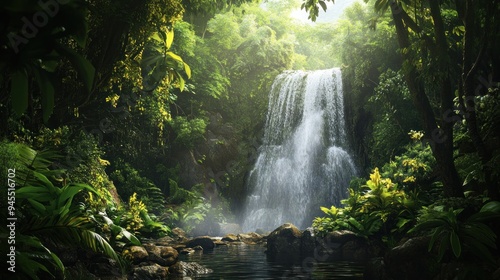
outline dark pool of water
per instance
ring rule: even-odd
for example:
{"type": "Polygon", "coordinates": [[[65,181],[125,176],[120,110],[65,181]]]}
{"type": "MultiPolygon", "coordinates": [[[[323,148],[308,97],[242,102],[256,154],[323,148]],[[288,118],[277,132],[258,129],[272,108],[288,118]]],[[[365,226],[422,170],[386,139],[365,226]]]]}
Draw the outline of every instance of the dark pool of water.
{"type": "Polygon", "coordinates": [[[265,248],[261,245],[253,245],[240,244],[236,245],[222,246],[216,248],[212,251],[207,251],[185,256],[181,256],[180,260],[187,262],[196,262],[204,266],[213,270],[213,273],[191,277],[191,279],[257,279],[261,280],[268,279],[322,279],[326,280],[349,279],[363,279],[363,264],[343,261],[336,261],[320,262],[311,257],[308,258],[304,257],[301,261],[289,264],[268,260],[264,252],[265,248]]]}

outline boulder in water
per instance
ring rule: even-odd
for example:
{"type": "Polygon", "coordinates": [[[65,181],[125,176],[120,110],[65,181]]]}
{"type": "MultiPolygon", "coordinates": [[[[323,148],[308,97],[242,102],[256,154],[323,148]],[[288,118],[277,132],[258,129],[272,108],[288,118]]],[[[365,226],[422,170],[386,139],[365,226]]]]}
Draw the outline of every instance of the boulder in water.
{"type": "Polygon", "coordinates": [[[148,260],[163,266],[169,266],[177,262],[177,259],[179,254],[177,250],[172,247],[166,246],[156,246],[152,244],[144,244],[144,247],[147,251],[149,255],[148,260]]]}
{"type": "Polygon", "coordinates": [[[235,242],[239,241],[238,237],[234,234],[229,234],[225,235],[221,240],[223,241],[230,242],[235,242]]]}
{"type": "MultiPolygon", "coordinates": [[[[192,249],[196,251],[203,251],[204,250],[202,246],[198,245],[192,248],[192,249]]],[[[215,242],[214,243],[215,245],[215,242]]]]}
{"type": "Polygon", "coordinates": [[[205,220],[198,224],[190,231],[190,235],[193,236],[220,236],[220,224],[213,220],[214,219],[206,218],[205,220]]]}
{"type": "Polygon", "coordinates": [[[293,224],[287,223],[279,227],[269,234],[267,238],[267,253],[269,257],[285,261],[291,258],[298,258],[301,254],[301,244],[302,232],[296,227],[293,224]]]}
{"type": "Polygon", "coordinates": [[[237,235],[238,239],[243,242],[247,244],[257,244],[263,242],[263,236],[254,232],[249,232],[251,233],[242,233],[237,235]]]}
{"type": "Polygon", "coordinates": [[[180,254],[187,255],[194,253],[196,251],[192,248],[183,248],[180,250],[180,254]]]}
{"type": "Polygon", "coordinates": [[[178,242],[183,242],[168,236],[165,236],[158,239],[152,240],[150,241],[153,242],[157,245],[162,246],[169,246],[178,242]]]}
{"type": "Polygon", "coordinates": [[[133,268],[132,277],[134,279],[152,279],[150,280],[156,279],[160,280],[163,279],[167,279],[168,275],[168,269],[165,267],[161,266],[157,264],[150,264],[152,265],[148,265],[136,267],[133,268]]]}
{"type": "Polygon", "coordinates": [[[314,255],[314,251],[316,248],[316,241],[313,229],[312,228],[308,228],[302,232],[301,245],[301,253],[304,255],[314,255]]]}
{"type": "Polygon", "coordinates": [[[215,245],[211,238],[208,236],[200,236],[202,237],[198,237],[191,240],[186,243],[186,247],[191,248],[193,248],[197,246],[201,246],[204,250],[210,250],[214,249],[215,245]]]}
{"type": "Polygon", "coordinates": [[[175,241],[181,242],[185,242],[187,241],[187,237],[186,232],[182,229],[177,227],[173,229],[172,230],[172,234],[174,238],[175,241]]]}
{"type": "Polygon", "coordinates": [[[216,246],[217,247],[222,246],[226,246],[228,245],[225,241],[219,240],[215,240],[214,242],[216,246]]]}
{"type": "Polygon", "coordinates": [[[88,272],[96,276],[100,279],[118,279],[122,276],[118,265],[115,260],[103,257],[99,257],[95,259],[94,258],[93,262],[86,264],[85,266],[88,270],[88,272]]]}
{"type": "Polygon", "coordinates": [[[169,273],[185,276],[196,276],[196,275],[212,273],[214,271],[213,270],[199,264],[195,262],[187,262],[179,261],[179,262],[169,268],[169,273]]]}
{"type": "Polygon", "coordinates": [[[359,238],[359,239],[352,240],[347,242],[343,244],[342,249],[341,258],[342,260],[353,261],[363,261],[367,260],[371,257],[370,253],[370,249],[368,245],[364,239],[359,238]]]}

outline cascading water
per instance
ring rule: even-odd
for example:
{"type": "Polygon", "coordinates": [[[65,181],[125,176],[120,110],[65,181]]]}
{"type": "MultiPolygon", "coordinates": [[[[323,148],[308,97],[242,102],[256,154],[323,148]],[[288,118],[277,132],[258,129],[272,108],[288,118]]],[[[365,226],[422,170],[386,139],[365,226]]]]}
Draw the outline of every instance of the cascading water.
{"type": "Polygon", "coordinates": [[[340,200],[346,198],[349,181],[356,171],[351,156],[346,152],[347,144],[345,127],[341,74],[340,69],[331,69],[308,72],[300,71],[288,71],[277,76],[271,90],[263,144],[259,149],[259,156],[249,177],[248,184],[251,193],[247,199],[243,229],[250,232],[259,229],[270,231],[286,222],[290,222],[301,228],[309,227],[314,216],[319,215],[319,206],[340,205],[340,200]]]}

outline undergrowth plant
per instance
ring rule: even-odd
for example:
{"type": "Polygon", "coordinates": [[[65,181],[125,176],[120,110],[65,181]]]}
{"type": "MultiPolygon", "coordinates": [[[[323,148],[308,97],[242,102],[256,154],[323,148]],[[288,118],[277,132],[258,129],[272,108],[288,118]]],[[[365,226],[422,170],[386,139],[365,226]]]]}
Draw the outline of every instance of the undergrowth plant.
{"type": "Polygon", "coordinates": [[[164,210],[166,202],[165,199],[165,195],[160,188],[159,188],[150,180],[140,174],[139,170],[135,169],[131,164],[127,163],[120,159],[113,163],[114,170],[110,175],[110,177],[116,185],[118,192],[123,199],[131,198],[135,194],[141,198],[142,203],[144,203],[150,213],[161,214],[164,210]]]}
{"type": "Polygon", "coordinates": [[[170,193],[169,202],[177,204],[178,206],[167,209],[168,218],[168,222],[173,225],[181,227],[186,231],[189,232],[199,223],[203,222],[210,208],[210,204],[206,202],[200,192],[195,189],[200,186],[195,186],[193,191],[187,190],[180,187],[178,185],[174,180],[170,180],[170,193]]]}
{"type": "Polygon", "coordinates": [[[321,207],[321,209],[327,216],[314,219],[313,226],[318,234],[322,235],[334,230],[341,230],[345,229],[350,230],[368,239],[373,238],[386,242],[390,246],[394,245],[394,241],[388,237],[401,235],[409,229],[413,218],[416,214],[418,204],[411,197],[401,190],[388,178],[382,178],[377,167],[370,176],[370,179],[359,190],[349,189],[350,194],[348,198],[342,201],[344,208],[339,208],[332,206],[331,208],[321,207]]]}
{"type": "Polygon", "coordinates": [[[429,251],[436,250],[438,257],[438,261],[442,260],[446,253],[453,253],[454,258],[459,259],[467,254],[471,254],[478,258],[483,260],[490,264],[495,265],[495,260],[490,251],[496,249],[496,240],[497,236],[487,223],[493,220],[500,219],[500,202],[496,201],[490,201],[482,206],[482,208],[477,212],[464,218],[459,217],[464,213],[464,208],[458,208],[456,209],[442,205],[432,205],[428,207],[423,207],[418,218],[418,223],[410,232],[428,233],[431,237],[428,249],[429,251]]]}
{"type": "Polygon", "coordinates": [[[135,193],[129,198],[128,207],[122,207],[110,214],[113,224],[119,225],[141,237],[149,237],[156,238],[168,235],[171,231],[169,227],[163,223],[153,214],[149,214],[146,205],[138,197],[136,193],[135,193]]]}
{"type": "Polygon", "coordinates": [[[170,180],[170,196],[168,200],[169,203],[174,203],[177,205],[168,209],[165,220],[171,225],[183,228],[186,232],[190,232],[199,225],[205,222],[213,223],[222,222],[226,222],[227,204],[221,199],[222,202],[215,206],[202,195],[201,191],[202,185],[197,185],[193,186],[193,190],[187,190],[180,187],[178,185],[175,181],[170,180]]]}
{"type": "MultiPolygon", "coordinates": [[[[96,193],[92,187],[85,184],[69,183],[64,180],[64,171],[52,169],[53,160],[59,156],[50,151],[38,152],[22,144],[10,144],[8,148],[17,150],[16,177],[16,216],[19,222],[19,226],[16,230],[16,261],[19,271],[16,276],[23,279],[28,278],[34,279],[47,278],[61,278],[64,274],[64,265],[56,254],[49,249],[49,245],[54,244],[79,247],[102,253],[122,265],[122,260],[111,245],[106,237],[96,233],[97,224],[86,214],[84,202],[77,202],[77,197],[86,192],[96,193]]],[[[6,232],[1,231],[0,235],[5,236],[6,232]]]]}

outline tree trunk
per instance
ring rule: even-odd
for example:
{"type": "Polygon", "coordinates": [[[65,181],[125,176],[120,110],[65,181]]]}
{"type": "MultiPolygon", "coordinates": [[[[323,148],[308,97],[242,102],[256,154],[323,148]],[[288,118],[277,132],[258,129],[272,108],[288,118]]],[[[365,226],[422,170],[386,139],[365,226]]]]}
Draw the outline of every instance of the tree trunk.
{"type": "Polygon", "coordinates": [[[487,47],[484,39],[489,35],[491,13],[496,9],[495,5],[499,1],[495,1],[491,6],[487,8],[484,30],[483,38],[480,38],[479,33],[482,28],[477,28],[479,24],[475,17],[476,9],[475,5],[476,1],[467,0],[465,4],[465,11],[463,18],[465,28],[463,54],[462,77],[463,101],[462,105],[466,111],[466,120],[468,132],[477,153],[481,161],[486,184],[488,189],[488,194],[491,199],[498,200],[500,196],[499,193],[499,182],[492,177],[493,169],[490,163],[492,156],[492,152],[488,150],[480,134],[474,101],[476,86],[475,78],[485,50],[487,47]],[[473,45],[479,43],[479,51],[475,45],[473,45]]]}
{"type": "MultiPolygon", "coordinates": [[[[464,196],[460,179],[453,160],[453,135],[450,127],[438,127],[434,113],[423,84],[419,79],[417,71],[408,52],[402,51],[403,58],[406,70],[404,73],[406,82],[412,98],[412,100],[423,121],[423,127],[427,136],[430,137],[430,144],[440,172],[440,176],[442,181],[444,194],[448,197],[462,197],[464,196]]],[[[391,10],[396,29],[399,46],[401,50],[409,48],[410,44],[408,31],[403,21],[405,11],[394,2],[391,6],[391,10]]],[[[447,96],[447,92],[440,92],[445,105],[449,106],[450,102],[443,98],[447,96]]],[[[443,83],[449,82],[449,79],[445,79],[443,83]]],[[[444,84],[440,88],[445,91],[444,84]]]]}

